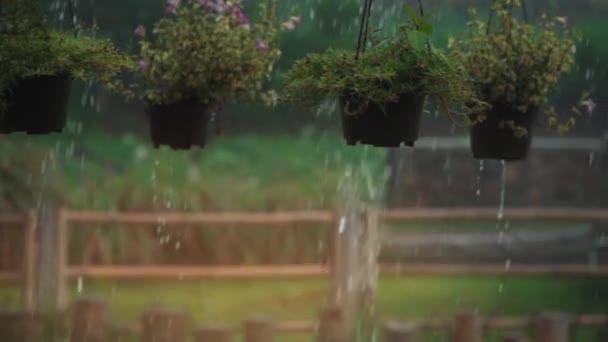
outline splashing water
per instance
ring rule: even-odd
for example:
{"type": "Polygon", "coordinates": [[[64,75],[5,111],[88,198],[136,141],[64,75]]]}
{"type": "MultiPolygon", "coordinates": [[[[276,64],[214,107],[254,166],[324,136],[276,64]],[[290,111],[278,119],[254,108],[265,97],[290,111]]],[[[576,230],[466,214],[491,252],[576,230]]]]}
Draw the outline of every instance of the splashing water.
{"type": "Polygon", "coordinates": [[[359,336],[370,334],[375,334],[366,325],[375,313],[375,297],[378,281],[379,272],[378,259],[380,248],[380,240],[377,221],[377,215],[375,215],[376,204],[382,197],[382,192],[385,175],[383,174],[377,179],[373,178],[373,173],[363,156],[361,163],[356,167],[349,165],[338,185],[338,190],[341,215],[338,228],[340,251],[338,256],[339,274],[338,287],[333,295],[336,303],[347,310],[347,314],[356,320],[356,330],[360,332],[359,336]]]}

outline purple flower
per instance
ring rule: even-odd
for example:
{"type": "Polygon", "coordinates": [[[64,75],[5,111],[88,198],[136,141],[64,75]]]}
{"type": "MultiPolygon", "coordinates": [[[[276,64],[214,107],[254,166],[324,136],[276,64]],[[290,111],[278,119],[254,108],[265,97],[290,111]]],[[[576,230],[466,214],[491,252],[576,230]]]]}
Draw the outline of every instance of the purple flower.
{"type": "Polygon", "coordinates": [[[229,9],[231,7],[225,3],[224,0],[198,0],[197,3],[201,6],[209,10],[219,12],[217,13],[222,13],[229,9]]]}
{"type": "Polygon", "coordinates": [[[302,23],[303,19],[302,16],[291,16],[290,19],[282,24],[285,29],[289,31],[291,31],[295,30],[296,26],[301,23],[302,23]]]}
{"type": "Polygon", "coordinates": [[[251,23],[249,19],[244,13],[241,9],[241,8],[235,5],[231,8],[232,13],[236,18],[239,25],[247,26],[251,23]]]}
{"type": "Polygon", "coordinates": [[[269,50],[269,45],[262,41],[263,40],[258,39],[256,42],[256,46],[259,51],[265,52],[269,50]]]}
{"type": "Polygon", "coordinates": [[[144,38],[146,34],[146,29],[143,25],[139,25],[133,32],[134,36],[140,38],[144,38]]]}
{"type": "Polygon", "coordinates": [[[296,24],[292,21],[290,20],[284,23],[283,22],[283,26],[289,31],[291,31],[295,30],[296,26],[296,24]]]}
{"type": "Polygon", "coordinates": [[[583,105],[586,107],[588,114],[592,114],[594,111],[597,105],[592,99],[590,99],[588,100],[583,102],[583,105]]]}
{"type": "Polygon", "coordinates": [[[167,6],[165,9],[165,13],[169,15],[174,15],[177,13],[177,9],[180,5],[181,4],[181,0],[167,0],[167,6]]]}
{"type": "Polygon", "coordinates": [[[140,59],[137,64],[140,70],[145,71],[149,68],[149,64],[146,60],[142,59],[140,59]]]}

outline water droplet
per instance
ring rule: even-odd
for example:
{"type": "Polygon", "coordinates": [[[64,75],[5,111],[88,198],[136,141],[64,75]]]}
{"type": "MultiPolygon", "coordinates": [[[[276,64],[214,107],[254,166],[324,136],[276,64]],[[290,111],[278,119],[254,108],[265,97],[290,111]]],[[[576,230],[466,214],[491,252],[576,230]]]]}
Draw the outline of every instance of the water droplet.
{"type": "Polygon", "coordinates": [[[339,224],[339,234],[343,234],[346,228],[346,217],[342,216],[340,219],[339,224]]]}
{"type": "Polygon", "coordinates": [[[505,200],[506,190],[506,172],[507,168],[506,163],[503,159],[501,162],[502,170],[501,183],[500,200],[499,207],[497,215],[497,220],[502,220],[504,215],[505,200]]]}

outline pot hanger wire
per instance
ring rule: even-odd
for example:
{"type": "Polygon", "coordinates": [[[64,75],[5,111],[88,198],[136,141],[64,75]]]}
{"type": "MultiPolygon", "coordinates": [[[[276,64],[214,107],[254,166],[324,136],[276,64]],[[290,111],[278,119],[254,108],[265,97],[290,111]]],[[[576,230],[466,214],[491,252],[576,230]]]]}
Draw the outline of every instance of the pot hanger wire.
{"type": "MultiPolygon", "coordinates": [[[[356,59],[359,59],[360,54],[366,51],[369,29],[369,23],[371,15],[371,9],[373,4],[373,0],[364,0],[363,5],[363,10],[360,23],[360,28],[358,38],[356,54],[356,59]]],[[[424,16],[425,14],[423,5],[422,0],[417,0],[420,16],[424,16]]],[[[429,52],[430,52],[431,48],[430,40],[427,37],[427,41],[426,41],[429,52]]]]}
{"type": "Polygon", "coordinates": [[[357,46],[356,55],[356,59],[359,59],[360,53],[365,51],[367,43],[368,34],[369,26],[369,21],[371,9],[374,0],[364,0],[363,8],[363,12],[361,18],[360,27],[357,46]]]}

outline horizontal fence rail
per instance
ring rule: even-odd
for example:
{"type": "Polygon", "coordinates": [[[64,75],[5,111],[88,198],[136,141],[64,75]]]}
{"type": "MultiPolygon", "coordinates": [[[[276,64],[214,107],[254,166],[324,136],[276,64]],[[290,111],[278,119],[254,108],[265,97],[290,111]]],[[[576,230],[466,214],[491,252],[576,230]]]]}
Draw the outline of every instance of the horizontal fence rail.
{"type": "MultiPolygon", "coordinates": [[[[321,264],[305,265],[296,265],[201,266],[161,265],[137,266],[69,266],[66,271],[66,276],[70,278],[107,279],[121,280],[136,279],[210,279],[214,278],[237,279],[290,278],[326,277],[332,272],[329,267],[321,264]]],[[[459,264],[418,264],[405,263],[401,264],[381,264],[380,269],[381,276],[407,276],[411,277],[422,276],[479,276],[524,277],[557,277],[608,276],[608,266],[592,266],[584,264],[526,265],[512,265],[507,267],[503,264],[483,264],[479,265],[459,264]]],[[[13,273],[6,273],[4,281],[18,280],[20,275],[13,273]]],[[[4,275],[0,272],[0,282],[4,275]]]]}
{"type": "MultiPolygon", "coordinates": [[[[172,212],[151,213],[139,212],[114,212],[76,211],[64,210],[65,220],[76,223],[113,223],[136,224],[156,224],[160,223],[173,224],[283,224],[298,223],[333,223],[338,215],[331,211],[275,212],[271,213],[238,213],[234,212],[218,213],[194,213],[172,212]]],[[[395,209],[380,211],[379,218],[386,221],[444,220],[470,220],[474,219],[485,220],[497,219],[500,211],[496,208],[414,208],[410,209],[395,209]]],[[[506,208],[501,212],[502,218],[512,220],[556,220],[579,221],[608,221],[608,209],[544,208],[506,208]]],[[[13,220],[19,224],[18,215],[14,215],[13,220]]]]}
{"type": "Polygon", "coordinates": [[[244,224],[256,225],[302,223],[332,223],[336,215],[330,211],[277,212],[269,213],[183,213],[175,212],[149,213],[125,212],[121,213],[85,211],[73,211],[67,210],[63,212],[65,220],[75,223],[112,223],[135,224],[244,224]]]}
{"type": "Polygon", "coordinates": [[[267,278],[277,278],[286,277],[290,278],[307,277],[321,277],[329,275],[330,271],[328,267],[324,265],[289,265],[267,266],[212,266],[208,267],[196,266],[155,265],[155,266],[73,266],[67,267],[67,276],[71,278],[77,278],[81,277],[90,278],[115,279],[194,279],[217,278],[252,278],[256,279],[267,278]]]}
{"type": "MultiPolygon", "coordinates": [[[[498,218],[499,210],[495,208],[432,208],[430,209],[422,208],[420,209],[398,209],[382,211],[379,217],[387,221],[402,221],[429,220],[494,220],[498,218]]],[[[578,221],[608,221],[608,209],[584,209],[562,208],[513,208],[509,209],[505,208],[501,213],[502,219],[515,220],[544,220],[551,221],[555,220],[578,221]]]]}

